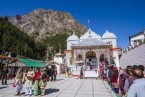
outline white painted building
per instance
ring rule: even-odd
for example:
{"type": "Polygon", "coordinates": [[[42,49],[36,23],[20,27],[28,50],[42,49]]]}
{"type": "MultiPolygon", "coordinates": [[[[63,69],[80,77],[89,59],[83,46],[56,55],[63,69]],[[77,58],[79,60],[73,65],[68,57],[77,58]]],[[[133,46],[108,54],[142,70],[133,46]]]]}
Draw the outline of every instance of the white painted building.
{"type": "Polygon", "coordinates": [[[107,60],[109,64],[113,63],[113,60],[117,67],[119,67],[119,62],[118,51],[114,50],[117,48],[117,44],[116,39],[117,39],[116,35],[112,33],[107,30],[105,32],[102,37],[98,34],[93,31],[89,28],[87,32],[79,38],[74,32],[73,35],[69,36],[67,40],[67,50],[65,51],[66,57],[65,56],[66,63],[68,66],[69,67],[75,67],[73,68],[77,69],[78,64],[82,66],[86,65],[88,61],[92,60],[91,61],[93,65],[94,64],[99,68],[100,61],[102,57],[101,58],[102,53],[104,55],[103,58],[107,60]]]}
{"type": "Polygon", "coordinates": [[[52,58],[54,59],[46,63],[47,66],[55,65],[56,68],[57,66],[57,73],[59,74],[63,72],[65,70],[62,70],[62,68],[64,65],[64,55],[60,53],[56,53],[58,54],[55,54],[54,58],[52,58]]]}
{"type": "Polygon", "coordinates": [[[144,65],[145,67],[145,30],[142,31],[129,37],[130,42],[130,46],[127,48],[123,50],[122,49],[120,60],[121,67],[124,68],[128,66],[129,65],[133,65],[131,66],[136,65],[144,65]]]}
{"type": "Polygon", "coordinates": [[[130,45],[133,46],[138,44],[138,42],[142,42],[145,38],[145,30],[142,31],[129,37],[130,45]]]}

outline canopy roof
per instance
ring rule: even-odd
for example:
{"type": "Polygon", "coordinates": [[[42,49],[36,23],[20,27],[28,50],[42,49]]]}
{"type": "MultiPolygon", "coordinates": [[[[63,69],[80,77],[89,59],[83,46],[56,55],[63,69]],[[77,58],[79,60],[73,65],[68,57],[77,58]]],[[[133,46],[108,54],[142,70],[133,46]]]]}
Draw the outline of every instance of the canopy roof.
{"type": "Polygon", "coordinates": [[[46,66],[43,62],[31,59],[30,59],[16,58],[18,59],[18,60],[26,66],[29,67],[33,66],[34,67],[46,67],[46,66]]]}
{"type": "MultiPolygon", "coordinates": [[[[9,63],[8,66],[13,66],[11,67],[19,66],[17,67],[21,66],[24,67],[22,66],[26,66],[24,64],[19,61],[15,61],[17,62],[14,62],[10,64],[9,63]]],[[[7,65],[6,65],[6,66],[7,66],[7,65]]]]}

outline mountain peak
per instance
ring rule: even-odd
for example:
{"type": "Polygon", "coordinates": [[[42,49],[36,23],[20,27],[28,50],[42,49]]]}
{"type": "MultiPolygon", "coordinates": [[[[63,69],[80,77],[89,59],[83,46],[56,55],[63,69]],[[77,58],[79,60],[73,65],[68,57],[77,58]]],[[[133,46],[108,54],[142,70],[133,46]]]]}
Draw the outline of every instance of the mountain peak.
{"type": "Polygon", "coordinates": [[[65,12],[57,11],[51,9],[47,10],[40,8],[38,8],[27,14],[23,16],[20,16],[20,15],[16,17],[16,16],[12,18],[9,20],[12,24],[16,26],[29,35],[34,35],[39,39],[45,39],[46,37],[54,35],[60,33],[67,33],[69,36],[73,31],[78,32],[76,33],[80,35],[86,31],[86,28],[76,21],[69,12],[65,12]]]}
{"type": "Polygon", "coordinates": [[[34,10],[30,13],[37,15],[42,14],[47,11],[47,10],[40,8],[34,10]]]}

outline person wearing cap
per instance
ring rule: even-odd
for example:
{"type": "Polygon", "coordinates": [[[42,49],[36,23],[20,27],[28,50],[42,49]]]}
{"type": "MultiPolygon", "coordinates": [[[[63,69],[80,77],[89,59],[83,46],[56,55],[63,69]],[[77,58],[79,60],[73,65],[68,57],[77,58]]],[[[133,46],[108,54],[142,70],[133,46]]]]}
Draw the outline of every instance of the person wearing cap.
{"type": "Polygon", "coordinates": [[[31,96],[32,95],[32,91],[33,81],[35,74],[34,70],[33,72],[33,67],[29,67],[29,70],[26,77],[26,81],[24,86],[25,88],[25,96],[30,95],[31,96]]]}

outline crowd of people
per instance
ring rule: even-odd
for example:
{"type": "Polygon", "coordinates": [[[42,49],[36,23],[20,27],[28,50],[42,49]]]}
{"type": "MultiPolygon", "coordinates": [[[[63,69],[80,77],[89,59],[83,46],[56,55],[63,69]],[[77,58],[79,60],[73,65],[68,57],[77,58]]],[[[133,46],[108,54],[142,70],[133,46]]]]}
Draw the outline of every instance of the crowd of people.
{"type": "Polygon", "coordinates": [[[12,79],[14,77],[15,80],[14,81],[12,85],[12,86],[16,88],[16,91],[15,96],[18,96],[22,94],[21,91],[24,87],[25,92],[25,96],[33,95],[36,96],[41,95],[41,96],[45,95],[45,89],[47,85],[47,83],[49,80],[52,81],[56,81],[57,69],[53,64],[51,67],[42,68],[36,67],[38,68],[28,67],[19,67],[15,75],[11,75],[13,74],[8,71],[10,71],[9,68],[5,67],[3,68],[2,79],[2,85],[6,85],[7,83],[8,78],[12,79]],[[33,94],[32,92],[32,87],[34,90],[33,94]],[[10,76],[12,77],[9,77],[10,76]]]}
{"type": "Polygon", "coordinates": [[[111,87],[113,91],[121,97],[145,97],[145,76],[143,72],[144,72],[144,66],[142,65],[136,66],[138,65],[128,66],[127,67],[123,69],[121,68],[117,68],[112,65],[109,65],[101,64],[100,69],[100,77],[102,80],[106,80],[111,87]]]}
{"type": "MultiPolygon", "coordinates": [[[[104,62],[102,62],[99,71],[99,78],[103,80],[106,80],[112,89],[116,94],[120,95],[120,97],[126,97],[124,96],[131,97],[144,97],[145,93],[145,78],[144,69],[145,67],[142,65],[138,65],[128,66],[125,68],[124,69],[115,67],[112,65],[108,65],[104,62]]],[[[13,85],[16,89],[15,97],[16,96],[21,95],[21,91],[23,87],[25,90],[25,96],[30,95],[34,95],[36,96],[41,95],[41,96],[45,95],[45,89],[49,80],[52,81],[56,81],[57,69],[53,64],[51,67],[41,68],[36,68],[30,67],[28,68],[24,67],[20,67],[17,69],[13,69],[15,68],[11,67],[7,69],[7,67],[4,67],[3,70],[1,80],[2,78],[2,85],[8,84],[7,83],[7,79],[12,79],[14,76],[15,78],[13,85]],[[32,92],[32,87],[34,90],[33,94],[32,92]]],[[[80,70],[80,79],[83,79],[84,73],[83,66],[80,70]]],[[[69,70],[67,67],[65,71],[66,77],[69,77],[69,70]]]]}
{"type": "Polygon", "coordinates": [[[8,67],[4,67],[1,74],[0,78],[2,81],[2,85],[6,85],[7,83],[8,78],[9,79],[13,79],[15,77],[16,73],[18,70],[18,68],[10,67],[6,68],[8,67]]]}

